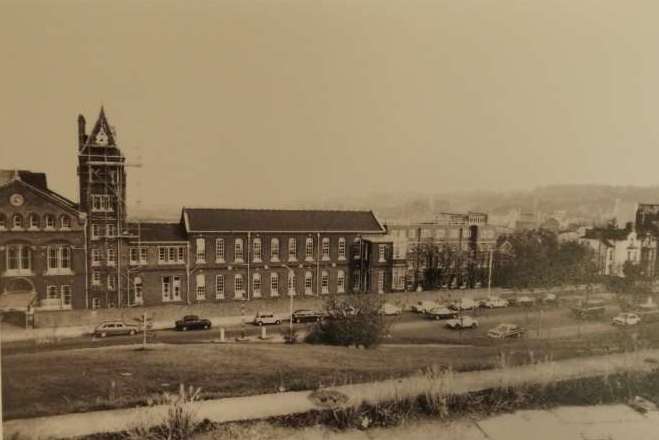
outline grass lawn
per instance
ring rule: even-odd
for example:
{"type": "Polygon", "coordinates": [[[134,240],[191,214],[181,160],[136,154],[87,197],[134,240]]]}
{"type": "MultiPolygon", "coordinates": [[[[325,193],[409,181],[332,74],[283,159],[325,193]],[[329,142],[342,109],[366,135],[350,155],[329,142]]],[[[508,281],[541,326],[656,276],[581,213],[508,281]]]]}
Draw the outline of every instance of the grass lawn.
{"type": "MultiPolygon", "coordinates": [[[[626,341],[606,334],[586,338],[574,339],[490,341],[483,345],[444,347],[419,345],[385,346],[370,350],[326,346],[270,344],[201,344],[159,345],[148,351],[139,351],[132,347],[115,347],[14,354],[2,356],[2,391],[4,418],[8,419],[133,406],[141,404],[165,391],[176,391],[180,383],[202,388],[202,399],[278,392],[281,387],[286,390],[316,389],[319,385],[328,386],[372,381],[409,375],[431,365],[449,366],[458,371],[485,369],[506,365],[517,365],[544,359],[548,355],[554,360],[602,353],[601,348],[630,349],[626,341]]],[[[643,340],[657,343],[659,338],[655,328],[649,329],[643,340]]]]}

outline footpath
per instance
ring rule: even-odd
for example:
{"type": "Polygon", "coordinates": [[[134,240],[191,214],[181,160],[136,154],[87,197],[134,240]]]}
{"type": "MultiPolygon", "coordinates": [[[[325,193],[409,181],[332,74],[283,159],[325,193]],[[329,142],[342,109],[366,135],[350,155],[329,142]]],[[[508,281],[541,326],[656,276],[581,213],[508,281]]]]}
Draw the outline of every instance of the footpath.
{"type": "MultiPolygon", "coordinates": [[[[417,376],[372,383],[356,384],[329,388],[346,396],[345,406],[357,406],[364,402],[372,403],[417,396],[425,391],[441,389],[445,393],[460,394],[500,387],[515,386],[530,384],[546,384],[562,380],[608,375],[624,372],[649,372],[659,363],[659,349],[542,363],[510,368],[449,374],[440,379],[417,376]]],[[[68,438],[106,432],[119,432],[139,426],[154,426],[161,423],[168,411],[168,406],[152,406],[148,407],[80,413],[55,416],[11,420],[4,423],[5,438],[55,439],[68,438]]],[[[324,408],[311,399],[312,391],[299,391],[231,398],[195,402],[190,406],[198,418],[218,423],[247,420],[255,420],[306,412],[324,408]]],[[[524,438],[539,439],[538,435],[524,438]]],[[[516,437],[497,437],[508,440],[516,437]]]]}

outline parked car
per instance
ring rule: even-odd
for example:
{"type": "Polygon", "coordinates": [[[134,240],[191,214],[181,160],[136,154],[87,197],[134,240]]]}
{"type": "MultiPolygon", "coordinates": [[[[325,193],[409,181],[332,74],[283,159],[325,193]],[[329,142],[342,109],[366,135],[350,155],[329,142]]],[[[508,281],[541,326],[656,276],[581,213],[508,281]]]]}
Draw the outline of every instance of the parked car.
{"type": "Polygon", "coordinates": [[[542,303],[549,305],[554,305],[558,304],[558,298],[556,294],[552,293],[547,293],[542,299],[542,303]]]}
{"type": "Polygon", "coordinates": [[[441,319],[449,319],[458,317],[458,312],[450,309],[444,306],[440,306],[432,309],[425,315],[430,319],[440,320],[441,319]]]}
{"type": "Polygon", "coordinates": [[[591,319],[599,319],[603,317],[605,313],[606,309],[603,305],[595,306],[584,305],[582,306],[574,307],[571,309],[576,318],[584,320],[591,319]]]}
{"type": "Polygon", "coordinates": [[[127,335],[135,335],[139,330],[139,326],[132,324],[128,324],[118,320],[116,321],[104,321],[99,324],[95,329],[92,336],[104,337],[108,336],[127,335]]]}
{"type": "Polygon", "coordinates": [[[621,313],[613,318],[612,323],[613,325],[626,327],[627,326],[633,326],[637,325],[641,322],[641,318],[635,313],[621,313]]]}
{"type": "Polygon", "coordinates": [[[402,312],[402,308],[393,304],[389,303],[383,303],[380,308],[380,312],[382,315],[389,316],[400,315],[402,312]]]}
{"type": "Polygon", "coordinates": [[[518,338],[523,336],[525,330],[519,326],[515,324],[507,323],[502,323],[488,331],[487,335],[491,338],[501,339],[506,338],[518,338]]]}
{"type": "Polygon", "coordinates": [[[524,295],[517,297],[517,299],[516,304],[522,306],[531,306],[535,304],[535,300],[531,297],[526,295],[524,295]]]}
{"type": "Polygon", "coordinates": [[[318,321],[322,319],[322,314],[319,312],[307,309],[300,309],[294,311],[292,315],[292,320],[294,323],[309,322],[314,322],[318,321]]]}
{"type": "Polygon", "coordinates": [[[447,328],[454,329],[460,329],[469,328],[474,329],[478,327],[478,322],[473,318],[469,316],[464,316],[457,318],[448,320],[445,325],[447,328]]]}
{"type": "Polygon", "coordinates": [[[257,312],[253,321],[253,324],[259,326],[271,324],[272,325],[279,325],[280,321],[273,313],[267,312],[257,312]]]}
{"type": "Polygon", "coordinates": [[[411,309],[413,312],[420,313],[425,313],[438,306],[438,304],[432,301],[422,300],[424,301],[418,301],[416,304],[412,305],[411,309]]]}
{"type": "Polygon", "coordinates": [[[490,308],[490,309],[495,308],[504,308],[509,306],[509,302],[502,298],[493,296],[485,299],[483,303],[483,307],[490,308]]]}
{"type": "Polygon", "coordinates": [[[448,306],[451,308],[455,310],[472,310],[478,307],[478,305],[474,300],[467,298],[463,298],[448,306]]]}
{"type": "Polygon", "coordinates": [[[211,321],[207,319],[201,318],[196,315],[185,315],[182,319],[175,322],[175,329],[178,331],[185,331],[195,329],[211,329],[211,321]]]}

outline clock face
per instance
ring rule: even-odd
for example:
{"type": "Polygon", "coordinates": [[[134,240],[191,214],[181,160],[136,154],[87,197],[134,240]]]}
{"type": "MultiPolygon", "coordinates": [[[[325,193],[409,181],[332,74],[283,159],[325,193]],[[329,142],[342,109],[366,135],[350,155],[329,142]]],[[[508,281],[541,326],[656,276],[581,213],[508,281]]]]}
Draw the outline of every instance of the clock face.
{"type": "Polygon", "coordinates": [[[12,194],[10,197],[10,204],[16,207],[22,206],[24,202],[24,199],[22,195],[20,194],[12,194]]]}

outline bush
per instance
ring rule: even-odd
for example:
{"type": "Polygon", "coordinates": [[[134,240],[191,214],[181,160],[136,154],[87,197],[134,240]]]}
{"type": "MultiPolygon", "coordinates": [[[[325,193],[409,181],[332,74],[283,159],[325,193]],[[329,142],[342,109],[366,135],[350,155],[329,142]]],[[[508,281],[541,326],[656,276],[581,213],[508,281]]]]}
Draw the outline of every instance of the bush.
{"type": "Polygon", "coordinates": [[[350,297],[341,303],[334,297],[329,297],[326,302],[325,307],[328,318],[318,322],[313,326],[305,341],[309,343],[345,346],[361,346],[368,348],[377,346],[388,331],[388,326],[380,312],[381,303],[378,298],[368,295],[350,297]]]}

